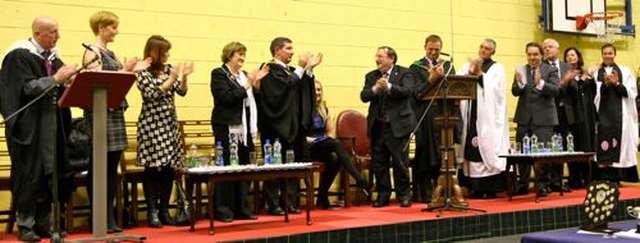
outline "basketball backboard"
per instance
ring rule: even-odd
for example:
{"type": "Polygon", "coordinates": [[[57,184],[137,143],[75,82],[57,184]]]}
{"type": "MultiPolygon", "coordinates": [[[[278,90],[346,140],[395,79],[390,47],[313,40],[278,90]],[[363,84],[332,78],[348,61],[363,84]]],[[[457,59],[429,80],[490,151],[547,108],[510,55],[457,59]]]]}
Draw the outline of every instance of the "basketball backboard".
{"type": "Polygon", "coordinates": [[[541,24],[545,32],[561,32],[573,34],[596,35],[596,30],[593,28],[586,28],[581,30],[576,27],[576,18],[591,13],[603,13],[609,11],[618,11],[624,13],[620,20],[620,25],[615,27],[620,29],[616,33],[620,35],[635,36],[635,29],[632,16],[632,0],[541,0],[542,13],[540,17],[541,24]]]}

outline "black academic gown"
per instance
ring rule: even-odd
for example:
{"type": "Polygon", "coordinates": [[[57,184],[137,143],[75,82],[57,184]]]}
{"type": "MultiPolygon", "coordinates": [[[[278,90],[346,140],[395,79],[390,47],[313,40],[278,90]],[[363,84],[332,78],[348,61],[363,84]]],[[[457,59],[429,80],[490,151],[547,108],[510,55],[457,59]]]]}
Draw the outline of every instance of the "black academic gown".
{"type": "MultiPolygon", "coordinates": [[[[440,150],[440,126],[434,123],[436,104],[434,103],[429,110],[420,124],[415,134],[415,151],[414,158],[412,162],[414,169],[414,183],[421,183],[421,196],[429,199],[433,185],[424,180],[436,180],[439,174],[439,170],[441,165],[440,150]]],[[[411,99],[412,108],[418,121],[421,117],[431,100],[425,100],[418,95],[432,88],[432,84],[428,80],[430,72],[429,71],[431,66],[426,58],[423,58],[414,62],[410,67],[415,82],[414,87],[414,98],[411,99]]],[[[442,65],[446,72],[452,64],[446,60],[442,65]]],[[[452,66],[451,74],[455,74],[455,70],[452,66]]]]}
{"type": "MultiPolygon", "coordinates": [[[[262,65],[269,65],[270,69],[269,74],[262,79],[259,90],[254,90],[258,114],[258,128],[261,133],[261,144],[265,144],[266,139],[270,139],[273,146],[276,138],[280,140],[282,147],[281,153],[283,162],[287,161],[285,150],[293,149],[295,156],[294,162],[310,161],[306,136],[313,124],[312,114],[315,109],[315,87],[314,78],[305,73],[300,77],[294,73],[294,67],[284,67],[273,60],[262,65]]],[[[267,195],[269,210],[274,210],[279,206],[278,185],[273,182],[265,182],[265,191],[267,195]]],[[[298,186],[298,182],[288,183],[288,194],[291,202],[296,202],[298,186]]]]}
{"type": "MultiPolygon", "coordinates": [[[[14,204],[18,211],[32,207],[39,204],[51,202],[52,197],[49,181],[53,168],[54,155],[57,156],[58,171],[60,176],[59,195],[60,202],[66,202],[71,194],[72,187],[66,147],[66,135],[70,130],[71,114],[69,108],[59,108],[52,104],[52,95],[47,95],[6,123],[5,134],[11,159],[11,188],[14,204]],[[57,136],[53,134],[54,129],[50,126],[57,121],[57,136]]],[[[5,118],[38,96],[55,82],[52,76],[48,76],[44,61],[40,56],[25,49],[20,48],[10,52],[5,56],[0,73],[0,105],[1,113],[5,118]]],[[[53,74],[64,64],[58,58],[52,60],[53,74]]],[[[64,91],[64,87],[58,87],[57,91],[59,96],[64,91]]]]}

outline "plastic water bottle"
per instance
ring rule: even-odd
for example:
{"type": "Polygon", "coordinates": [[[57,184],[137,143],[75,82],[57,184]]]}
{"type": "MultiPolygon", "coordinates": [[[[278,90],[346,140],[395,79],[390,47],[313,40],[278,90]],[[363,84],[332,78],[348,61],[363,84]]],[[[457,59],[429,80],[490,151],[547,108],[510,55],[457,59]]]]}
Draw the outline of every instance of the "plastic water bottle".
{"type": "Polygon", "coordinates": [[[553,133],[551,139],[551,146],[552,152],[558,152],[557,147],[557,137],[555,133],[553,133]]]}
{"type": "Polygon", "coordinates": [[[563,138],[561,134],[559,132],[556,137],[557,137],[557,143],[558,151],[560,152],[564,151],[563,142],[563,138]]]}
{"type": "Polygon", "coordinates": [[[530,140],[531,144],[531,153],[539,153],[538,139],[537,134],[536,136],[535,133],[531,136],[530,140]]]}
{"type": "Polygon", "coordinates": [[[282,148],[281,143],[280,143],[278,138],[276,138],[273,147],[273,163],[276,164],[282,164],[282,154],[281,152],[282,148]]]}
{"type": "Polygon", "coordinates": [[[216,166],[223,166],[225,165],[224,160],[224,153],[223,149],[222,142],[218,141],[216,144],[216,158],[215,162],[216,166]]]}
{"type": "Polygon", "coordinates": [[[570,152],[574,152],[574,139],[573,135],[569,132],[566,138],[567,142],[567,151],[570,152]]]}
{"type": "Polygon", "coordinates": [[[198,154],[197,155],[198,148],[196,144],[192,143],[190,147],[190,154],[187,167],[188,166],[189,168],[193,168],[197,166],[198,154]]]}
{"type": "Polygon", "coordinates": [[[230,152],[230,165],[239,165],[238,148],[237,140],[234,138],[232,138],[229,146],[230,152]]]}
{"type": "Polygon", "coordinates": [[[265,140],[264,149],[264,156],[263,154],[264,160],[264,164],[267,165],[273,164],[272,157],[273,153],[272,146],[269,139],[267,139],[265,140]]]}
{"type": "Polygon", "coordinates": [[[531,152],[531,145],[530,136],[529,138],[528,134],[525,134],[522,141],[523,141],[523,146],[522,151],[523,149],[523,154],[530,154],[531,152]]]}

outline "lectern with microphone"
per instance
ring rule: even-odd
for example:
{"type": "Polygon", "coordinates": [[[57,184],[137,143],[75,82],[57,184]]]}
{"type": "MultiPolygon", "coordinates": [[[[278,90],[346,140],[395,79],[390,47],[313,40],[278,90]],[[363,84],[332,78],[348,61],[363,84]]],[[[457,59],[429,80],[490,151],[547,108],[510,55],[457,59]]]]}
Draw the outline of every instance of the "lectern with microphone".
{"type": "Polygon", "coordinates": [[[474,100],[476,96],[476,88],[478,77],[467,75],[449,75],[444,79],[439,81],[431,86],[433,87],[420,95],[423,99],[428,100],[436,99],[436,114],[435,123],[440,124],[441,130],[441,147],[442,153],[440,174],[437,185],[434,191],[434,198],[427,208],[421,211],[438,211],[438,217],[445,210],[471,210],[485,212],[485,210],[470,208],[461,191],[456,176],[456,170],[455,153],[453,145],[453,140],[454,130],[459,120],[457,115],[459,110],[459,104],[460,100],[474,100]],[[438,92],[441,87],[444,92],[438,92]]]}
{"type": "Polygon", "coordinates": [[[108,108],[117,108],[123,100],[137,77],[133,73],[108,71],[88,71],[78,74],[73,82],[67,87],[58,104],[61,107],[77,107],[93,110],[93,164],[92,168],[93,178],[93,195],[89,195],[93,197],[92,220],[93,231],[92,238],[78,240],[75,242],[84,242],[107,241],[130,240],[141,242],[147,238],[144,236],[121,234],[115,234],[107,237],[106,212],[107,207],[106,202],[106,184],[116,182],[107,182],[106,174],[107,166],[107,112],[108,108]]]}

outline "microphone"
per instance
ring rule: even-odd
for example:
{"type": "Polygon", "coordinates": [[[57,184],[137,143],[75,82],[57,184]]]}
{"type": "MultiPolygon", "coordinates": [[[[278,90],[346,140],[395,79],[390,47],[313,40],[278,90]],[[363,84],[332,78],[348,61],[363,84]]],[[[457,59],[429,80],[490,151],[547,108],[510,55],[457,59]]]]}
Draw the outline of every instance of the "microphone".
{"type": "Polygon", "coordinates": [[[451,55],[448,53],[444,52],[440,52],[440,55],[449,57],[451,55]]]}
{"type": "Polygon", "coordinates": [[[85,69],[87,65],[88,67],[88,64],[98,61],[99,64],[100,62],[100,57],[99,53],[98,53],[88,45],[84,43],[81,43],[84,48],[88,51],[92,52],[93,53],[96,55],[93,60],[91,60],[85,65],[85,69]]]}
{"type": "Polygon", "coordinates": [[[82,46],[89,51],[96,53],[95,52],[89,45],[88,45],[84,43],[82,43],[82,46]]]}

